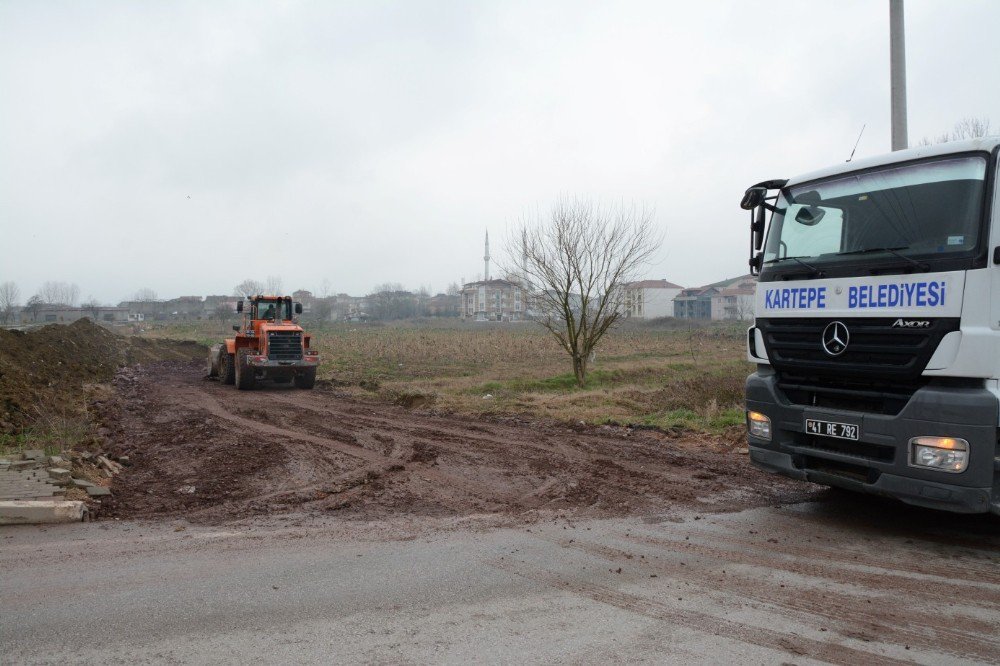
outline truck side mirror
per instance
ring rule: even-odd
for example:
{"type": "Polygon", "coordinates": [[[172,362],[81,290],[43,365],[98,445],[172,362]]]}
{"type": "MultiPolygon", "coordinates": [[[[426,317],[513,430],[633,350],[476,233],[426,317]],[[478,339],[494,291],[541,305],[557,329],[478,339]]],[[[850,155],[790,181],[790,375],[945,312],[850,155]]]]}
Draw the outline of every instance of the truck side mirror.
{"type": "Polygon", "coordinates": [[[761,206],[757,208],[751,227],[753,236],[753,246],[754,250],[760,250],[763,244],[764,239],[765,221],[765,208],[761,206]]]}
{"type": "Polygon", "coordinates": [[[238,325],[233,325],[232,328],[233,330],[238,332],[240,330],[240,326],[238,325]]]}
{"type": "Polygon", "coordinates": [[[302,303],[297,302],[296,304],[295,302],[295,313],[298,314],[302,314],[303,310],[302,303]]]}
{"type": "Polygon", "coordinates": [[[766,187],[758,186],[747,188],[739,206],[745,210],[751,210],[761,205],[764,201],[768,191],[766,187]]]}
{"type": "Polygon", "coordinates": [[[244,304],[242,298],[241,300],[237,302],[236,311],[238,313],[242,313],[244,309],[244,304]]]}

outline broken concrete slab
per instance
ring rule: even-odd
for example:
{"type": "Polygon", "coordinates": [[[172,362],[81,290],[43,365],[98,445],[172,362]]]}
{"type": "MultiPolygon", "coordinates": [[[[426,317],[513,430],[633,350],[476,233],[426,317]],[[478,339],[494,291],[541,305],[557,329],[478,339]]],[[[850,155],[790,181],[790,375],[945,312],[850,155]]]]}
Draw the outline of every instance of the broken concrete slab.
{"type": "Polygon", "coordinates": [[[97,457],[97,462],[102,469],[106,470],[112,474],[119,474],[122,470],[122,466],[119,464],[102,455],[97,457]]]}
{"type": "Polygon", "coordinates": [[[61,456],[48,456],[48,464],[53,467],[63,468],[67,468],[68,464],[66,460],[61,456]]]}
{"type": "Polygon", "coordinates": [[[95,486],[95,484],[85,479],[72,478],[69,485],[79,488],[86,488],[95,486]]]}
{"type": "Polygon", "coordinates": [[[12,501],[0,501],[0,525],[55,523],[79,522],[87,519],[89,515],[86,505],[80,501],[58,500],[16,500],[12,501]]]}
{"type": "Polygon", "coordinates": [[[102,486],[92,485],[85,488],[88,495],[92,497],[105,496],[111,495],[110,489],[102,486]]]}
{"type": "Polygon", "coordinates": [[[34,460],[21,460],[12,462],[9,466],[9,470],[21,470],[32,469],[38,466],[39,462],[34,460]]]}
{"type": "Polygon", "coordinates": [[[58,484],[65,484],[70,482],[71,478],[71,474],[70,470],[56,467],[52,467],[48,469],[48,474],[52,481],[58,484]]]}
{"type": "Polygon", "coordinates": [[[46,457],[44,451],[40,450],[26,450],[22,452],[22,456],[24,460],[32,460],[40,462],[44,461],[46,457]]]}

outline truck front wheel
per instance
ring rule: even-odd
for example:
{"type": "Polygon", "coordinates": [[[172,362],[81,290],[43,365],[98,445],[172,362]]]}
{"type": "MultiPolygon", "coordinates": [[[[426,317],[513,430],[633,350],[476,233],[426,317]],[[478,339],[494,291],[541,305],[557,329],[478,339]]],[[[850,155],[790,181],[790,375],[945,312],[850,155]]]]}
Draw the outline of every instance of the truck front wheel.
{"type": "Polygon", "coordinates": [[[241,349],[237,354],[235,376],[235,381],[237,389],[242,390],[251,390],[255,388],[256,382],[255,371],[249,364],[247,357],[249,352],[245,349],[241,349]]]}
{"type": "Polygon", "coordinates": [[[302,373],[295,375],[294,382],[295,386],[300,389],[311,389],[314,387],[316,376],[316,367],[305,369],[302,373]]]}
{"type": "Polygon", "coordinates": [[[219,358],[218,376],[221,383],[230,385],[234,383],[235,379],[235,371],[233,359],[233,355],[226,352],[227,351],[222,351],[219,358]]]}

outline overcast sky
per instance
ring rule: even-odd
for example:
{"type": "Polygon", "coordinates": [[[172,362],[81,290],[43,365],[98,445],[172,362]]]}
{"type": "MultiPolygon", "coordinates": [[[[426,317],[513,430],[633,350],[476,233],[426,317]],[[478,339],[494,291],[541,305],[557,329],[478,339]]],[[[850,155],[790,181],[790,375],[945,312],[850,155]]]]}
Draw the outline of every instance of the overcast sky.
{"type": "MultiPolygon", "coordinates": [[[[505,229],[519,217],[543,212],[562,195],[639,202],[653,207],[666,240],[647,276],[694,286],[746,272],[748,216],[737,205],[745,187],[764,178],[787,177],[846,159],[864,124],[858,157],[889,150],[888,0],[662,2],[471,2],[38,2],[0,1],[0,281],[17,281],[24,301],[46,280],[76,282],[83,297],[114,303],[146,287],[163,297],[230,292],[242,279],[281,275],[286,289],[319,289],[325,278],[335,291],[360,295],[387,281],[437,290],[481,274],[483,233],[489,227],[496,256],[505,229]]],[[[906,0],[910,141],[939,135],[965,116],[987,117],[1000,129],[1000,1],[906,0]]]]}

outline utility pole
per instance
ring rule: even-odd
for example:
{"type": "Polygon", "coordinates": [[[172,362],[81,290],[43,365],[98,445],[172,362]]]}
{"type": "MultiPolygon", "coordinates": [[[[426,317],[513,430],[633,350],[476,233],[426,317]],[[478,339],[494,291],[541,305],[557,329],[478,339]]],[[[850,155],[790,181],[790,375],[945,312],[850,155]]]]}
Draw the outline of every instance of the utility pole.
{"type": "Polygon", "coordinates": [[[908,148],[907,113],[906,91],[904,5],[903,0],[889,0],[890,12],[890,58],[891,80],[891,142],[893,151],[902,150],[908,148]]]}

